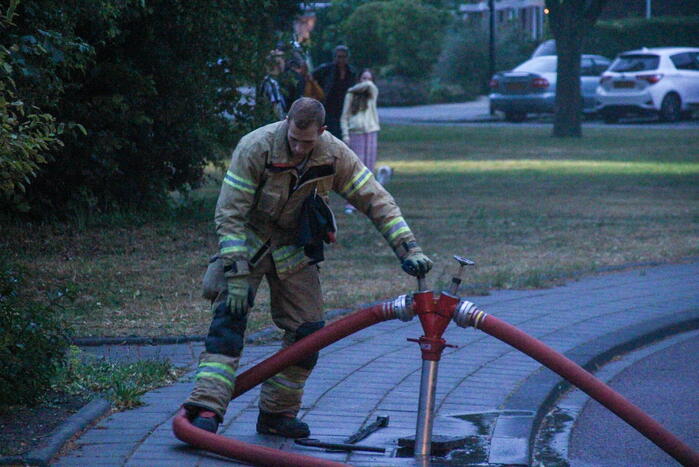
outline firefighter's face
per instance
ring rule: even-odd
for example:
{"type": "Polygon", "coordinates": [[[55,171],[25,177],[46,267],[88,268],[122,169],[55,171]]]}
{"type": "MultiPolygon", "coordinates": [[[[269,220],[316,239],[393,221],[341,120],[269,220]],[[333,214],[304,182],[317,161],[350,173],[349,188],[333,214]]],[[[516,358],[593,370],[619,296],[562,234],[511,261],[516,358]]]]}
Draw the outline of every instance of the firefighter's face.
{"type": "Polygon", "coordinates": [[[326,128],[325,126],[319,127],[313,124],[304,129],[298,128],[293,120],[289,120],[287,137],[293,158],[299,162],[311,152],[315,146],[320,136],[326,128]]]}

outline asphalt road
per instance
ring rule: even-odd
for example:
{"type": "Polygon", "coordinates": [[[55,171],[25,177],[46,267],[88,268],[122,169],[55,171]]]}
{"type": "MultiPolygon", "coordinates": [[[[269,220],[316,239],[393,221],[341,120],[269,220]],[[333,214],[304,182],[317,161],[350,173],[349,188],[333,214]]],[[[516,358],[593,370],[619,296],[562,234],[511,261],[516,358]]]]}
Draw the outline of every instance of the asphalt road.
{"type": "MultiPolygon", "coordinates": [[[[664,348],[637,361],[612,378],[610,386],[642,409],[692,448],[699,451],[699,339],[699,334],[693,337],[664,348]]],[[[568,457],[571,467],[678,466],[677,462],[630,426],[592,399],[576,419],[569,443],[568,457]]]]}
{"type": "MultiPolygon", "coordinates": [[[[505,122],[502,114],[489,115],[489,101],[487,96],[481,96],[473,101],[454,103],[400,107],[379,107],[378,111],[381,124],[449,124],[472,125],[536,127],[540,126],[547,127],[552,125],[553,119],[552,115],[542,114],[530,114],[527,120],[522,123],[513,123],[505,122]]],[[[600,127],[605,128],[641,128],[651,130],[662,129],[699,130],[699,116],[695,113],[695,118],[675,123],[664,123],[652,118],[640,119],[623,119],[617,124],[605,124],[602,120],[587,116],[583,123],[584,128],[600,127]]]]}

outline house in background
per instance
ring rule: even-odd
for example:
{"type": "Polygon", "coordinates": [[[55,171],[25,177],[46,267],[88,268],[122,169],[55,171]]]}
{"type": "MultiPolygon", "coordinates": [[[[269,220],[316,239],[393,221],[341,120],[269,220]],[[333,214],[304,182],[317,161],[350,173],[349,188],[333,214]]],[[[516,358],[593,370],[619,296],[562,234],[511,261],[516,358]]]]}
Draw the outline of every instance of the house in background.
{"type": "MultiPolygon", "coordinates": [[[[522,31],[526,31],[532,40],[540,40],[544,34],[544,28],[545,4],[544,0],[494,0],[495,27],[506,27],[517,23],[522,31]]],[[[465,23],[481,27],[487,31],[490,23],[490,12],[488,0],[482,1],[465,3],[459,6],[459,11],[465,23]]]]}

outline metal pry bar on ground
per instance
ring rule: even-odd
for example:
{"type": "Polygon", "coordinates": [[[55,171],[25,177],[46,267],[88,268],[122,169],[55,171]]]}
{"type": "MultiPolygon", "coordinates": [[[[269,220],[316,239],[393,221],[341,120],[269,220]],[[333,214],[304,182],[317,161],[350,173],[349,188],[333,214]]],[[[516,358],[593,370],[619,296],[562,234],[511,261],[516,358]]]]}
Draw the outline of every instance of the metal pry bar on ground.
{"type": "Polygon", "coordinates": [[[294,443],[305,446],[323,448],[335,451],[363,451],[384,453],[387,449],[380,447],[369,446],[341,443],[330,443],[311,438],[294,439],[294,443]]]}
{"type": "Polygon", "coordinates": [[[388,426],[390,417],[388,416],[377,416],[376,420],[366,427],[360,430],[346,439],[344,443],[353,444],[367,437],[374,432],[381,428],[388,426]]]}

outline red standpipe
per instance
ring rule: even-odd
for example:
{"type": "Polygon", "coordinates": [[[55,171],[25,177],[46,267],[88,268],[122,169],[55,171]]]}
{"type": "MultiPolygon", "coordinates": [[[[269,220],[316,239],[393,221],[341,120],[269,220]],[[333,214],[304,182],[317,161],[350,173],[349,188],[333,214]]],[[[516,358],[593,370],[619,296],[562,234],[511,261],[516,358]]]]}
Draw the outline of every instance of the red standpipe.
{"type": "Polygon", "coordinates": [[[625,421],[683,465],[695,467],[699,467],[699,454],[635,405],[581,367],[543,343],[511,325],[490,315],[478,311],[473,315],[472,322],[479,329],[505,342],[530,356],[557,373],[588,394],[625,421]]]}
{"type": "MultiPolygon", "coordinates": [[[[241,374],[237,377],[233,399],[287,367],[331,344],[353,333],[382,321],[398,317],[408,321],[413,315],[397,316],[397,301],[387,302],[358,311],[319,330],[277,353],[241,374]]],[[[187,417],[184,409],[180,409],[173,422],[173,431],[176,437],[182,441],[199,448],[256,465],[265,466],[333,467],[346,466],[345,464],[246,443],[206,431],[193,426],[187,417]]]]}
{"type": "Polygon", "coordinates": [[[414,309],[422,324],[424,335],[417,339],[407,339],[419,343],[422,355],[422,364],[416,428],[414,455],[422,463],[431,453],[432,435],[435,405],[437,376],[439,362],[443,349],[448,345],[442,337],[444,331],[451,321],[459,298],[443,291],[436,300],[432,291],[422,291],[413,295],[414,309]]]}
{"type": "Polygon", "coordinates": [[[456,307],[458,303],[458,298],[449,294],[441,293],[439,297],[435,299],[432,291],[423,291],[413,295],[414,304],[413,307],[420,320],[424,333],[418,340],[412,339],[408,339],[419,343],[423,360],[434,361],[439,361],[444,348],[448,346],[442,336],[444,331],[449,324],[452,318],[456,307]]]}

